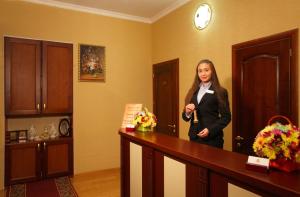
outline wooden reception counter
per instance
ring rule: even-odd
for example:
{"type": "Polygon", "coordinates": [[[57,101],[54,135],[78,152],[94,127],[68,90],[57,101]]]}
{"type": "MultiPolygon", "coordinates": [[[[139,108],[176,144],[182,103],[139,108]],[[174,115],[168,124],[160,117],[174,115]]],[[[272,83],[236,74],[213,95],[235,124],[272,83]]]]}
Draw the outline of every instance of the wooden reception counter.
{"type": "Polygon", "coordinates": [[[210,196],[218,197],[235,196],[300,196],[300,172],[285,173],[275,170],[271,170],[267,173],[262,173],[248,170],[244,167],[248,156],[211,147],[153,132],[146,133],[134,132],[127,132],[121,129],[119,133],[121,137],[121,197],[134,196],[152,197],[185,196],[189,197],[210,196]]]}

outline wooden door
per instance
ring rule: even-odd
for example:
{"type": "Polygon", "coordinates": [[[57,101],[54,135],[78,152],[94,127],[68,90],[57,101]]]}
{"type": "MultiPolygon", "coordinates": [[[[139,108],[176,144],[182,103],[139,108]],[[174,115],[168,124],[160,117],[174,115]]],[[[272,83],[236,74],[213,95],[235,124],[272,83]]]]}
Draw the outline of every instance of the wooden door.
{"type": "Polygon", "coordinates": [[[41,64],[40,45],[40,41],[34,40],[23,39],[17,38],[5,37],[5,112],[7,116],[12,115],[35,114],[39,114],[41,105],[40,102],[40,72],[41,64]]]}
{"type": "Polygon", "coordinates": [[[247,154],[253,154],[252,147],[256,134],[266,126],[269,119],[273,116],[278,114],[286,116],[291,119],[293,123],[297,125],[298,119],[298,97],[296,59],[296,50],[298,34],[296,30],[244,43],[238,44],[233,46],[233,120],[233,150],[239,152],[247,154]]]}
{"type": "Polygon", "coordinates": [[[40,146],[36,143],[27,143],[23,144],[14,144],[6,145],[5,150],[6,151],[5,156],[5,185],[7,185],[24,182],[37,180],[41,178],[40,151],[40,146]]]}
{"type": "Polygon", "coordinates": [[[72,113],[73,109],[73,73],[73,45],[71,44],[51,42],[43,42],[43,64],[42,71],[43,69],[42,82],[42,105],[43,113],[47,114],[72,113]]]}
{"type": "Polygon", "coordinates": [[[179,98],[178,91],[178,73],[179,59],[174,59],[176,60],[172,60],[156,64],[153,65],[153,97],[154,113],[157,117],[158,123],[155,131],[167,134],[173,136],[179,136],[178,127],[178,119],[179,115],[178,102],[179,98]]]}
{"type": "Polygon", "coordinates": [[[63,138],[58,140],[52,141],[43,142],[43,167],[44,171],[43,173],[45,177],[53,177],[60,176],[69,175],[73,174],[73,146],[72,138],[63,138]]]}

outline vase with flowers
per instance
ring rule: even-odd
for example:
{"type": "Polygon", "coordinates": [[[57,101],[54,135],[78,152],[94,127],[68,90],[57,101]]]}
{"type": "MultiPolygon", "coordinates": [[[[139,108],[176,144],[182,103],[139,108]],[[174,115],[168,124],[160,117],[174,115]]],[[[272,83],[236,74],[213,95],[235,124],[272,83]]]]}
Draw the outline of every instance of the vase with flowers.
{"type": "Polygon", "coordinates": [[[157,122],[157,120],[154,114],[148,111],[148,110],[145,106],[142,111],[138,112],[135,116],[133,120],[133,124],[135,125],[136,130],[144,132],[150,131],[156,126],[157,122]]]}
{"type": "Polygon", "coordinates": [[[267,126],[257,134],[253,145],[253,149],[256,154],[261,157],[265,157],[270,159],[270,167],[276,168],[288,172],[293,171],[299,169],[300,159],[300,130],[295,126],[293,126],[291,122],[287,117],[278,115],[272,117],[269,121],[267,126]],[[278,118],[283,118],[290,124],[284,125],[278,122],[271,124],[272,121],[278,118]]]}

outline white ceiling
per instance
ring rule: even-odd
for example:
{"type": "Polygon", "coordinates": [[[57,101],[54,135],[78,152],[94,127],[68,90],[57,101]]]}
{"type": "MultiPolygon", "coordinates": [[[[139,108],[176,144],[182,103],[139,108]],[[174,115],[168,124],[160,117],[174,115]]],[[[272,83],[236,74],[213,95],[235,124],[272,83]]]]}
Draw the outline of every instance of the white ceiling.
{"type": "Polygon", "coordinates": [[[37,3],[52,6],[75,10],[97,14],[133,20],[142,22],[151,23],[181,6],[190,1],[191,0],[23,0],[32,3],[37,3]]]}

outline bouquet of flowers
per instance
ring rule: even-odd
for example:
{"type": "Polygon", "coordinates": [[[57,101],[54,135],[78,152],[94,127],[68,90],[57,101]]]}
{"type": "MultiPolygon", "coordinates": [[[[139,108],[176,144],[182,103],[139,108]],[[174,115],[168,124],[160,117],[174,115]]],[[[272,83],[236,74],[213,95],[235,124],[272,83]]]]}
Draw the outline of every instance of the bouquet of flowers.
{"type": "Polygon", "coordinates": [[[137,130],[144,131],[150,131],[152,128],[156,126],[157,122],[157,120],[154,114],[148,111],[149,110],[145,107],[144,106],[143,110],[137,113],[134,118],[133,123],[136,126],[137,130]]]}
{"type": "MultiPolygon", "coordinates": [[[[294,170],[293,168],[297,168],[297,162],[300,163],[300,130],[294,126],[293,127],[291,123],[285,116],[289,123],[288,125],[283,125],[277,122],[267,126],[262,130],[258,134],[255,139],[253,146],[253,149],[256,154],[261,157],[266,157],[270,159],[270,165],[273,167],[279,168],[285,171],[289,171],[294,170]],[[288,163],[293,166],[283,166],[288,163]]],[[[269,121],[270,124],[272,117],[269,121]]]]}

